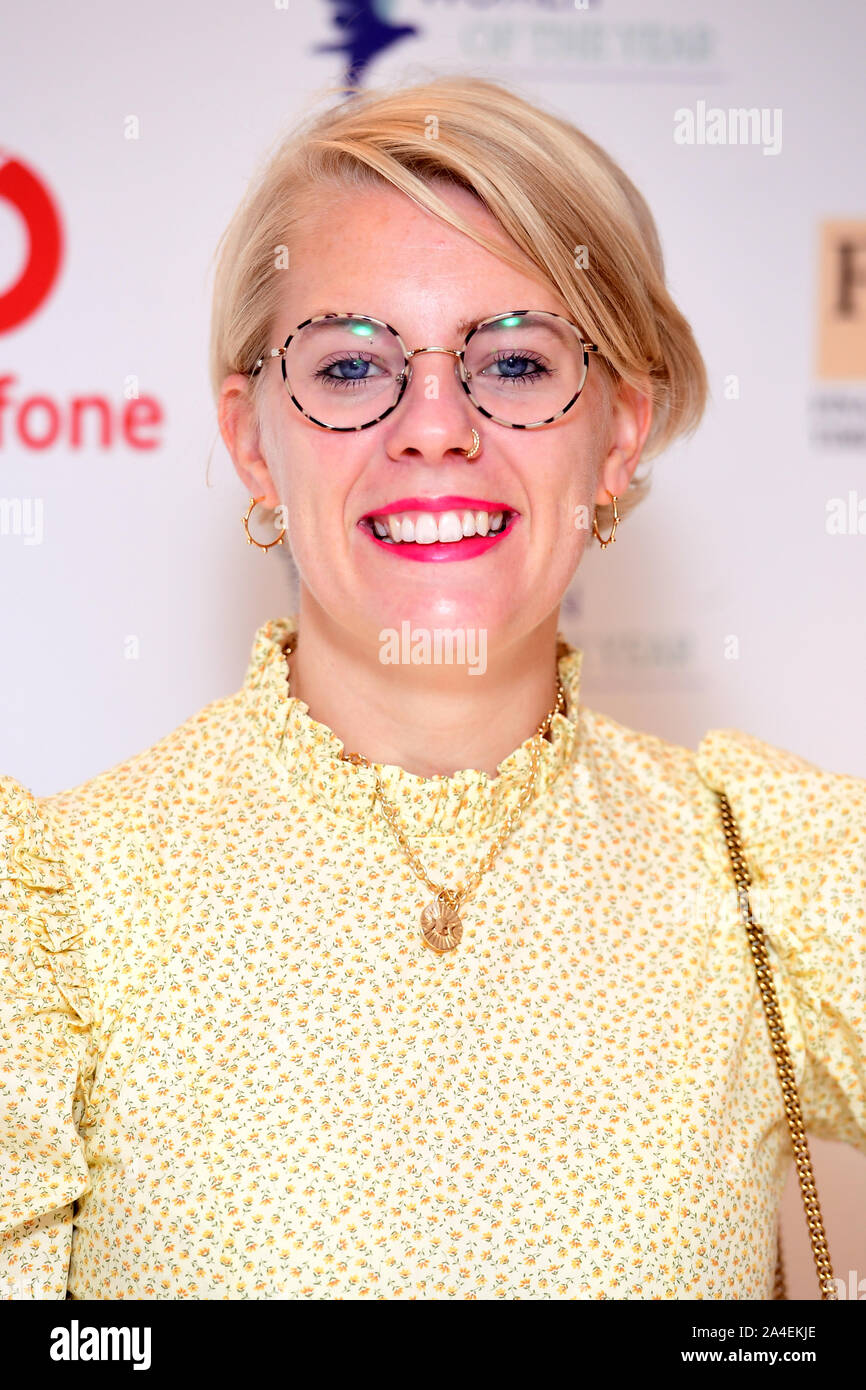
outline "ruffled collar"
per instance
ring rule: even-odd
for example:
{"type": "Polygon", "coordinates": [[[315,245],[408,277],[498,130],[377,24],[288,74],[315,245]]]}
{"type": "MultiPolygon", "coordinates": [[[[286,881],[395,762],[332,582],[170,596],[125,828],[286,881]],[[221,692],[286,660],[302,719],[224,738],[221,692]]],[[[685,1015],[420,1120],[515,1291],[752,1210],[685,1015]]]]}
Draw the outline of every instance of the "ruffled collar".
{"type": "MultiPolygon", "coordinates": [[[[376,825],[382,817],[376,802],[374,769],[341,760],[344,744],[328,726],[312,718],[307,703],[288,695],[285,644],[297,628],[297,614],[268,621],[257,629],[241,694],[246,713],[254,726],[257,739],[304,793],[332,812],[362,823],[376,814],[376,825]]],[[[492,779],[485,770],[465,769],[450,775],[425,778],[393,764],[376,764],[385,794],[399,812],[401,823],[410,835],[478,834],[498,827],[516,805],[531,770],[530,738],[498,764],[498,775],[492,779]]],[[[532,800],[539,799],[573,758],[576,748],[582,652],[557,635],[565,650],[559,660],[559,671],[566,697],[566,713],[553,716],[550,740],[541,740],[539,771],[532,800]]]]}

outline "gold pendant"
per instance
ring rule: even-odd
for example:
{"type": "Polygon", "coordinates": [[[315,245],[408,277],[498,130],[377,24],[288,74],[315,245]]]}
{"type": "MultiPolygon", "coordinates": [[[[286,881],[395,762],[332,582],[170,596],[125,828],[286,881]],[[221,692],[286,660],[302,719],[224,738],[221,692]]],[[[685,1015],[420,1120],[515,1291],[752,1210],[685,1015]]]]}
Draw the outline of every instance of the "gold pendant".
{"type": "Polygon", "coordinates": [[[463,925],[455,908],[438,894],[421,913],[421,927],[424,943],[439,954],[456,948],[462,937],[463,925]]]}

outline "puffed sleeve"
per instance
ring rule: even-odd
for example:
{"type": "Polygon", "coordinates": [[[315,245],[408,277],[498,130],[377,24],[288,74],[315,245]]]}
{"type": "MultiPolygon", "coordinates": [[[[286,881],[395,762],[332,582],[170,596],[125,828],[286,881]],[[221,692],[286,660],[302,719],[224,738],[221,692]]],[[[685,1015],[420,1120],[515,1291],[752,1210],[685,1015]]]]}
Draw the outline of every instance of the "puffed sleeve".
{"type": "Polygon", "coordinates": [[[94,1068],[91,1029],[92,1007],[80,949],[82,929],[77,915],[74,889],[59,846],[40,813],[37,798],[12,777],[0,776],[0,1297],[7,1299],[65,1299],[71,1245],[73,1202],[89,1189],[89,1175],[79,1128],[86,1114],[94,1068]]]}
{"type": "MultiPolygon", "coordinates": [[[[827,771],[741,731],[716,729],[706,733],[697,750],[697,770],[708,787],[726,794],[740,833],[753,887],[750,897],[754,918],[763,926],[789,1044],[802,1059],[802,1082],[795,1062],[800,1098],[807,1130],[822,1138],[846,1142],[866,1153],[866,780],[827,771]]],[[[722,829],[707,825],[706,853],[719,879],[734,882],[722,829]]]]}

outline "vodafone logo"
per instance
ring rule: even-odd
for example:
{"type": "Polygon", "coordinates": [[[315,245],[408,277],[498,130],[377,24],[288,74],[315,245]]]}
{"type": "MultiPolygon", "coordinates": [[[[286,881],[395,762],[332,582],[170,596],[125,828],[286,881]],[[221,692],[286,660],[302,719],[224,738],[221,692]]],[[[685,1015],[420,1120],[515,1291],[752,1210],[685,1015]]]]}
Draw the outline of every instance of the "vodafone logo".
{"type": "MultiPolygon", "coordinates": [[[[65,400],[47,390],[17,390],[18,375],[0,372],[0,454],[13,451],[25,454],[53,449],[70,451],[93,450],[109,451],[121,446],[137,451],[152,451],[162,447],[163,406],[155,396],[140,393],[137,375],[126,373],[119,402],[98,389],[77,390],[65,400]]],[[[0,335],[11,333],[32,318],[49,297],[57,281],[64,253],[64,231],[57,204],[40,176],[20,160],[0,150],[0,198],[20,215],[28,236],[24,262],[13,283],[0,296],[0,335]]],[[[0,498],[0,522],[3,502],[0,498]]]]}
{"type": "Polygon", "coordinates": [[[50,293],[58,276],[63,252],[63,231],[58,209],[50,193],[38,175],[19,160],[0,151],[0,197],[17,211],[23,220],[28,235],[28,249],[24,264],[15,282],[0,297],[0,334],[6,333],[19,326],[36,312],[50,293]]]}

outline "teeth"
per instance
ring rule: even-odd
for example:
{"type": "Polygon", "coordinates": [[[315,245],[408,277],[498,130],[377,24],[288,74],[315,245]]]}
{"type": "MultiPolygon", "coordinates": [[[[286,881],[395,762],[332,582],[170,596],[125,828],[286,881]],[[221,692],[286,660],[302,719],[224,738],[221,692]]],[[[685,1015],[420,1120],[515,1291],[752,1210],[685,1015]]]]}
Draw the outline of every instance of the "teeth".
{"type": "Polygon", "coordinates": [[[453,510],[438,514],[420,512],[416,516],[392,514],[385,516],[378,516],[372,519],[373,530],[377,537],[397,543],[414,543],[418,544],[451,543],[476,535],[481,536],[500,531],[505,514],[502,510],[491,514],[486,511],[465,510],[461,514],[453,510]]]}
{"type": "MultiPolygon", "coordinates": [[[[438,525],[438,537],[441,542],[453,542],[463,539],[463,529],[461,519],[456,512],[447,512],[440,517],[438,525]]],[[[416,530],[416,539],[418,538],[416,530]]]]}
{"type": "MultiPolygon", "coordinates": [[[[439,529],[435,518],[430,514],[424,514],[420,515],[414,527],[414,539],[416,544],[429,544],[437,542],[439,538],[439,529]]],[[[401,534],[404,540],[408,538],[406,534],[407,525],[411,526],[411,522],[403,521],[401,528],[401,534]]]]}

